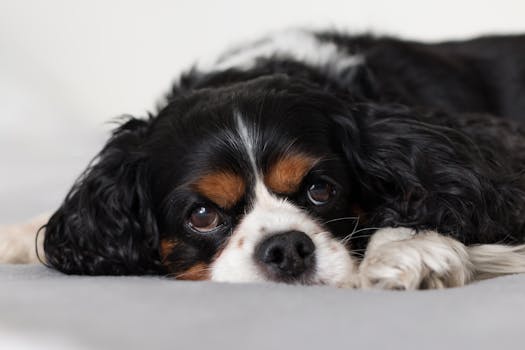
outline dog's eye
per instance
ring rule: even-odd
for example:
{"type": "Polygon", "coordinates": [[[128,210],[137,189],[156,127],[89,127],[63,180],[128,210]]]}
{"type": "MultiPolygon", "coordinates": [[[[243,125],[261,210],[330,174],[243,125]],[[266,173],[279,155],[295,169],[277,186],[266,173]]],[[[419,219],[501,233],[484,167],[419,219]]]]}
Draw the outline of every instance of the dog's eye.
{"type": "Polygon", "coordinates": [[[317,206],[323,205],[327,203],[335,196],[336,192],[335,188],[332,184],[323,181],[319,181],[314,183],[310,184],[307,190],[307,196],[310,202],[317,206]]]}
{"type": "Polygon", "coordinates": [[[213,230],[218,227],[221,223],[221,218],[217,210],[209,206],[202,205],[197,207],[192,211],[188,220],[188,225],[193,229],[200,232],[209,232],[213,230]]]}

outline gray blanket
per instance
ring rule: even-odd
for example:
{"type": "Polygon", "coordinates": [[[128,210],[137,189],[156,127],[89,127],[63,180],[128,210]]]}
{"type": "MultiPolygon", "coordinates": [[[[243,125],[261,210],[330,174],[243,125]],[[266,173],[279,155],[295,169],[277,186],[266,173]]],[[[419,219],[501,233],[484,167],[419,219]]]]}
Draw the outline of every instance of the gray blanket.
{"type": "Polygon", "coordinates": [[[270,284],[246,285],[175,281],[153,277],[90,277],[66,276],[39,266],[16,266],[0,265],[0,350],[19,346],[24,348],[142,349],[310,349],[523,349],[525,330],[525,275],[509,276],[481,282],[462,288],[435,291],[401,292],[342,290],[326,287],[306,287],[270,284]]]}

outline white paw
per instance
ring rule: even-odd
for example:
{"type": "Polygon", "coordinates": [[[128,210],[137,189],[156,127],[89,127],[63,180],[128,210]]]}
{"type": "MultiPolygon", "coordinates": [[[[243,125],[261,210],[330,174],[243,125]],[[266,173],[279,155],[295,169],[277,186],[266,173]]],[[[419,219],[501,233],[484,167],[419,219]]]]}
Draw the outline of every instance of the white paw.
{"type": "Polygon", "coordinates": [[[364,258],[359,268],[360,283],[362,288],[374,288],[398,290],[433,289],[460,286],[469,282],[473,275],[473,269],[465,246],[456,240],[431,231],[420,232],[415,235],[413,231],[402,228],[398,229],[386,229],[378,231],[372,238],[364,258]]]}
{"type": "MultiPolygon", "coordinates": [[[[36,254],[35,240],[38,229],[47,222],[48,216],[46,215],[42,215],[24,224],[7,226],[0,227],[0,263],[17,264],[38,263],[39,261],[36,254]]],[[[39,254],[43,257],[43,241],[44,235],[42,231],[38,238],[39,254]]]]}

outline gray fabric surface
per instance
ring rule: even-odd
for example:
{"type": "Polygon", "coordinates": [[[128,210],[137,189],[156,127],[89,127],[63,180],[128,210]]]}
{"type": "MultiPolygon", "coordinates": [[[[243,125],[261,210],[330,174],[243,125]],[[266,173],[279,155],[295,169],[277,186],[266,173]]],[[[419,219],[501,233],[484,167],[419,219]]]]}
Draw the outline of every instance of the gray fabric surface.
{"type": "Polygon", "coordinates": [[[435,291],[397,292],[342,290],[326,287],[304,287],[281,285],[244,285],[173,281],[155,277],[90,277],[66,276],[49,270],[41,266],[14,266],[0,265],[0,329],[32,340],[37,344],[43,338],[52,349],[54,343],[48,339],[67,339],[66,348],[129,349],[169,348],[178,349],[337,349],[347,348],[376,349],[523,349],[523,339],[525,332],[525,275],[509,276],[481,282],[462,288],[435,291]]]}

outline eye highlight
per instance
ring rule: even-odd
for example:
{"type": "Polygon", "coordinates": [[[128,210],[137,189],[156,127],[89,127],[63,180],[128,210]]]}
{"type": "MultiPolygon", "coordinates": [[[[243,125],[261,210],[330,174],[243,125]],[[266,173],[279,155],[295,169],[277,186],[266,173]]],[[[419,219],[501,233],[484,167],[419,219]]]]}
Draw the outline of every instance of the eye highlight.
{"type": "Polygon", "coordinates": [[[199,205],[192,210],[188,219],[188,226],[195,230],[199,232],[206,233],[212,231],[222,224],[220,215],[218,210],[208,205],[199,205]]]}
{"type": "Polygon", "coordinates": [[[309,201],[313,204],[317,206],[321,206],[326,204],[331,201],[332,198],[336,195],[336,191],[335,186],[325,181],[320,180],[312,183],[308,186],[307,191],[307,197],[309,201]]]}

